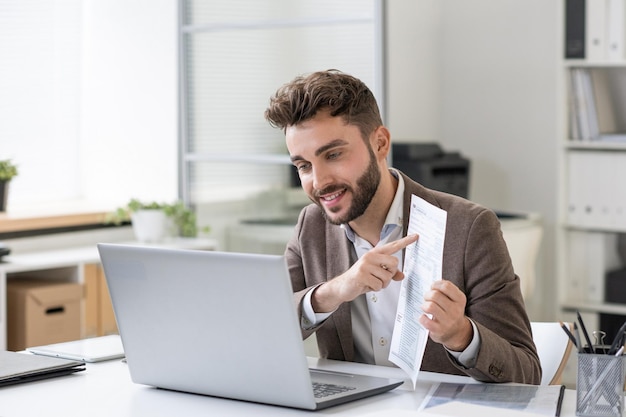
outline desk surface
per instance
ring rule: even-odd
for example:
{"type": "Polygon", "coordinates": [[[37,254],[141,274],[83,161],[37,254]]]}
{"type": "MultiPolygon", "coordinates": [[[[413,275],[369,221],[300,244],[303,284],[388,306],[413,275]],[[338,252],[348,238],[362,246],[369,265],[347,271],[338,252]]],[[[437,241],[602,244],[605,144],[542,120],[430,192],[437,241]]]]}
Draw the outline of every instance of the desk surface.
{"type": "MultiPolygon", "coordinates": [[[[332,415],[384,417],[393,416],[426,415],[416,412],[433,382],[473,382],[468,378],[422,372],[415,392],[406,388],[407,384],[390,392],[316,412],[312,412],[157,389],[132,383],[126,364],[119,360],[98,363],[87,364],[87,370],[76,374],[47,380],[0,388],[0,416],[22,417],[43,416],[52,417],[97,416],[136,417],[181,416],[189,417],[200,416],[267,416],[332,415]]],[[[402,375],[399,369],[308,358],[312,367],[342,371],[392,377],[402,375]]],[[[575,390],[566,390],[562,411],[564,417],[575,416],[575,390]]],[[[502,410],[494,408],[493,416],[502,416],[502,410]]],[[[459,410],[459,415],[463,415],[463,410],[459,410]]]]}

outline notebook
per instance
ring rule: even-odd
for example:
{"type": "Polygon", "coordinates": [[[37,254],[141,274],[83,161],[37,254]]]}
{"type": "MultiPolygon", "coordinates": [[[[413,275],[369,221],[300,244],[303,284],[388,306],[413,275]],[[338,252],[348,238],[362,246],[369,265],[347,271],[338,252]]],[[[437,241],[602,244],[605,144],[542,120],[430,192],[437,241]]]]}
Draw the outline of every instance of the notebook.
{"type": "Polygon", "coordinates": [[[385,392],[403,384],[401,380],[309,370],[285,261],[283,256],[155,248],[99,243],[98,247],[125,352],[131,379],[136,383],[185,392],[303,409],[316,410],[385,392]],[[320,399],[314,396],[313,383],[328,385],[332,393],[320,399]]]}
{"type": "Polygon", "coordinates": [[[81,361],[68,360],[56,358],[40,356],[10,351],[0,351],[0,387],[4,386],[44,379],[65,375],[85,370],[85,363],[81,361]]]}
{"type": "Polygon", "coordinates": [[[122,343],[119,335],[108,335],[106,336],[96,337],[67,342],[58,343],[27,348],[27,351],[35,354],[77,360],[91,363],[96,362],[120,358],[124,358],[124,352],[122,343]]]}

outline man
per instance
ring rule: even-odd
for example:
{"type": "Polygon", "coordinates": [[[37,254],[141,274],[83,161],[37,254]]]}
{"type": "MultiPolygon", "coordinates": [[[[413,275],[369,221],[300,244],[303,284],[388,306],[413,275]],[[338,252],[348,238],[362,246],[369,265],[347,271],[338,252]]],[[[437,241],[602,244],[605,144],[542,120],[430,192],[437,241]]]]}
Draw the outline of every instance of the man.
{"type": "Polygon", "coordinates": [[[294,234],[286,249],[286,256],[304,337],[316,333],[320,355],[326,358],[394,366],[387,360],[402,278],[403,249],[420,237],[407,235],[410,199],[413,194],[446,211],[447,219],[443,258],[443,280],[435,282],[421,307],[425,314],[418,321],[430,334],[421,370],[471,376],[480,381],[540,383],[541,371],[520,289],[496,215],[492,211],[459,197],[427,189],[386,164],[390,148],[390,132],[382,123],[375,97],[363,82],[339,71],[330,70],[299,77],[278,89],[264,115],[273,126],[284,130],[290,158],[298,173],[304,190],[313,203],[302,210],[294,234]]]}

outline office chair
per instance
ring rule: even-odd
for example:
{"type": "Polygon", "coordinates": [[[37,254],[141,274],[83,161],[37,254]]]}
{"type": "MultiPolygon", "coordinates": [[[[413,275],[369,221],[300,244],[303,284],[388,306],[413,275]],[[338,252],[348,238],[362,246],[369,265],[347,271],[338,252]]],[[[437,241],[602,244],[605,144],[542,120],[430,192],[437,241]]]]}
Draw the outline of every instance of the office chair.
{"type": "MultiPolygon", "coordinates": [[[[531,322],[531,326],[533,337],[537,350],[542,370],[542,377],[540,385],[556,385],[561,384],[562,376],[573,346],[570,340],[558,322],[531,322]]],[[[565,323],[569,330],[573,332],[573,327],[572,323],[565,323]]]]}
{"type": "Polygon", "coordinates": [[[543,230],[542,225],[531,220],[519,220],[508,222],[503,220],[502,227],[503,237],[507,245],[515,272],[520,278],[520,284],[523,297],[526,299],[531,295],[535,287],[537,260],[540,245],[542,240],[543,230]]]}

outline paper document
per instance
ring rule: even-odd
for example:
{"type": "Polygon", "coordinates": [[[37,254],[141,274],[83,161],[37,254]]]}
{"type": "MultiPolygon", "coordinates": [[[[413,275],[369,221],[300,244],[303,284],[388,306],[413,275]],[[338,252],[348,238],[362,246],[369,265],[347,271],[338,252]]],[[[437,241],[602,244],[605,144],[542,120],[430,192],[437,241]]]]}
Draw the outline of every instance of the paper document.
{"type": "Polygon", "coordinates": [[[420,239],[406,248],[403,271],[405,276],[402,282],[390,350],[389,360],[405,371],[410,377],[415,387],[428,337],[428,331],[419,324],[418,319],[424,313],[421,309],[424,302],[424,296],[434,281],[442,279],[442,264],[447,212],[414,195],[411,200],[408,234],[418,234],[420,239]]]}
{"type": "Polygon", "coordinates": [[[485,415],[485,407],[503,409],[502,415],[518,415],[553,416],[559,416],[563,397],[564,386],[556,385],[543,386],[514,384],[467,384],[441,383],[434,386],[424,400],[419,410],[435,414],[452,415],[458,415],[459,411],[463,410],[463,415],[473,415],[470,411],[474,409],[479,413],[482,409],[482,414],[475,415],[485,415]],[[453,414],[449,414],[448,411],[457,411],[453,414]]]}

